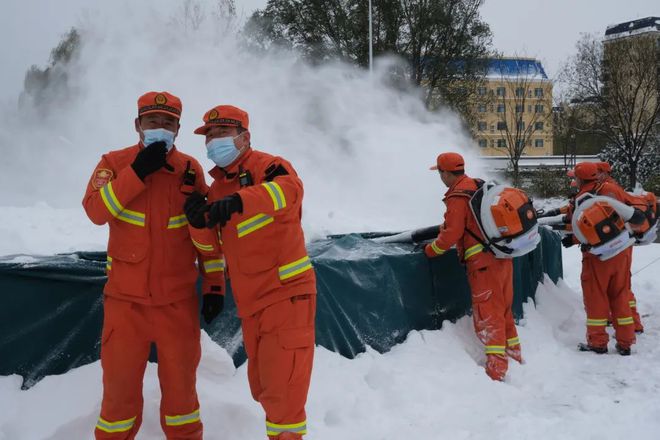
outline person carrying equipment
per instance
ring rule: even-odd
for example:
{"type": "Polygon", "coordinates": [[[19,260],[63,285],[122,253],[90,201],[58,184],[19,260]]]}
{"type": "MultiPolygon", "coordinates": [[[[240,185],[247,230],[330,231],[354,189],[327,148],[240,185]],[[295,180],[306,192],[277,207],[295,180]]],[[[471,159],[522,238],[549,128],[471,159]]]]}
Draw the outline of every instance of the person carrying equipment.
{"type": "Polygon", "coordinates": [[[512,257],[527,252],[535,247],[539,240],[535,213],[529,200],[519,190],[484,183],[465,174],[463,157],[455,152],[440,154],[431,170],[437,170],[448,189],[443,200],[446,206],[444,222],[436,239],[425,247],[426,257],[434,258],[442,255],[455,244],[460,259],[466,266],[468,279],[472,294],[473,322],[477,336],[485,346],[487,375],[494,380],[504,380],[508,367],[507,355],[518,362],[523,363],[520,343],[511,308],[513,299],[512,257]],[[519,248],[508,247],[512,243],[519,248]]]}

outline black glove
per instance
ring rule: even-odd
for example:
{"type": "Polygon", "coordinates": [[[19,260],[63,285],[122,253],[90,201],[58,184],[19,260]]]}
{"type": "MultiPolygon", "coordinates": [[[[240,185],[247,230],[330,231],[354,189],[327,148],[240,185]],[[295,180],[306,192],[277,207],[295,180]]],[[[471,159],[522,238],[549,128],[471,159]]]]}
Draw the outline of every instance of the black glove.
{"type": "Polygon", "coordinates": [[[205,213],[210,209],[206,202],[206,197],[196,191],[195,191],[186,198],[183,209],[189,224],[196,229],[200,229],[206,227],[206,222],[205,213]]]}
{"type": "Polygon", "coordinates": [[[567,235],[563,237],[561,241],[562,245],[566,248],[569,248],[575,244],[573,240],[573,235],[571,234],[567,234],[567,235]]]}
{"type": "Polygon", "coordinates": [[[205,322],[209,324],[220,314],[223,309],[224,305],[224,295],[210,293],[203,295],[203,301],[202,308],[201,312],[205,322]]]}
{"type": "Polygon", "coordinates": [[[234,213],[243,213],[243,207],[242,200],[238,193],[233,194],[213,203],[210,208],[208,218],[207,227],[211,228],[219,223],[221,227],[224,227],[234,213]]]}
{"type": "Polygon", "coordinates": [[[163,167],[166,166],[167,147],[165,142],[159,141],[151,144],[140,150],[131,166],[139,178],[143,181],[149,175],[163,167]]]}

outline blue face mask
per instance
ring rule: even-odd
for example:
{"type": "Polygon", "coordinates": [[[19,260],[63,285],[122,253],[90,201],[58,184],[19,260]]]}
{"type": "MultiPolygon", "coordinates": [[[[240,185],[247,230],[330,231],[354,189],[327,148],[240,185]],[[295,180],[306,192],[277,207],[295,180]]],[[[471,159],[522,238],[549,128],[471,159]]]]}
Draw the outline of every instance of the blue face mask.
{"type": "Polygon", "coordinates": [[[160,128],[158,129],[151,129],[143,130],[144,137],[143,142],[144,146],[147,146],[155,142],[161,141],[166,143],[167,152],[171,150],[174,144],[175,133],[165,129],[160,128]]]}
{"type": "Polygon", "coordinates": [[[240,154],[240,150],[235,146],[234,137],[223,137],[213,139],[206,144],[207,150],[207,157],[220,167],[226,167],[235,161],[240,154]]]}

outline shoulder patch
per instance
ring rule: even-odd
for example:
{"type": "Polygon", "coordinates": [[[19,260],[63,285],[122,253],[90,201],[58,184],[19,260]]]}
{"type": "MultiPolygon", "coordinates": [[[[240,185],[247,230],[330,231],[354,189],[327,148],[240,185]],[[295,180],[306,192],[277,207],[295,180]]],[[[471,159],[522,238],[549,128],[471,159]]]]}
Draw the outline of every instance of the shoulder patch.
{"type": "Polygon", "coordinates": [[[94,189],[99,189],[106,185],[112,178],[114,174],[111,170],[104,168],[98,168],[95,172],[91,183],[94,189]]]}

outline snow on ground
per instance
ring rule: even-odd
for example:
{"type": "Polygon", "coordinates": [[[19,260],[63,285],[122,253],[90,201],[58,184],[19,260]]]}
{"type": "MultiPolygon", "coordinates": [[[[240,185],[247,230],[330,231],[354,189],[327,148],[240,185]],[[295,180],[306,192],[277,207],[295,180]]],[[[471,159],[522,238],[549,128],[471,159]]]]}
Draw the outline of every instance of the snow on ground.
{"type": "MultiPolygon", "coordinates": [[[[549,280],[538,286],[536,309],[531,303],[525,306],[526,317],[519,325],[526,365],[512,364],[505,384],[493,382],[482,371],[483,356],[474,336],[470,319],[465,318],[438,331],[411,332],[406,342],[383,354],[370,350],[351,361],[322,348],[317,348],[313,379],[308,405],[309,439],[381,440],[393,438],[438,439],[527,439],[544,440],[567,439],[617,439],[633,437],[637,440],[656,439],[660,428],[660,368],[660,324],[657,319],[660,306],[658,291],[660,262],[651,263],[660,256],[660,244],[635,249],[633,273],[652,263],[633,277],[633,286],[645,319],[646,333],[640,336],[631,357],[622,357],[612,352],[603,356],[578,352],[574,346],[583,339],[585,318],[579,288],[580,254],[575,247],[564,252],[565,279],[556,286],[549,280]]],[[[62,375],[48,377],[28,391],[20,391],[21,380],[18,376],[0,377],[0,440],[54,440],[89,439],[100,407],[101,387],[101,365],[97,362],[62,375]]],[[[251,440],[264,437],[261,407],[250,398],[245,365],[235,370],[228,354],[204,335],[202,360],[198,373],[198,383],[206,440],[251,440]]],[[[138,440],[162,439],[158,416],[159,390],[155,365],[150,365],[145,376],[145,419],[138,440]]]]}

